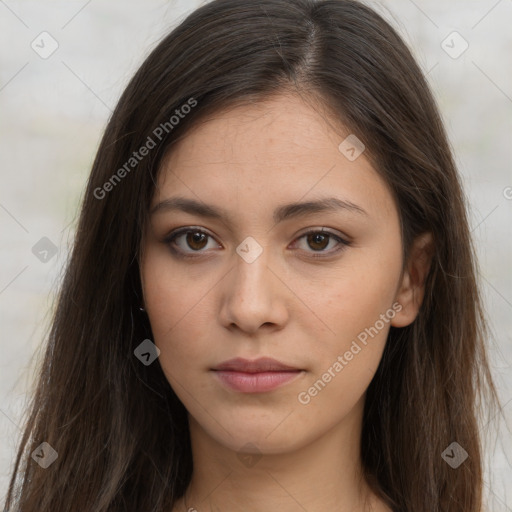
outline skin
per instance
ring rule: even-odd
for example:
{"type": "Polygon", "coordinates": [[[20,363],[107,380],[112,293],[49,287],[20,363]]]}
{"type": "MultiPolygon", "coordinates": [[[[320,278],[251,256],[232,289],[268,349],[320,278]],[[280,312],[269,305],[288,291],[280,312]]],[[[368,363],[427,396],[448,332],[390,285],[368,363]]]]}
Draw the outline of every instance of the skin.
{"type": "Polygon", "coordinates": [[[365,392],[379,364],[390,326],[403,327],[415,320],[422,299],[432,240],[428,233],[416,240],[403,274],[399,215],[389,189],[364,154],[350,162],[337,147],[350,132],[337,130],[297,94],[285,93],[270,100],[225,111],[200,123],[175,145],[163,163],[151,207],[177,194],[225,209],[231,220],[212,219],[181,211],[160,211],[154,214],[145,235],[141,265],[144,303],[160,353],[159,362],[168,380],[188,411],[195,471],[184,501],[180,500],[173,510],[266,512],[273,509],[283,511],[391,511],[371,492],[361,476],[359,448],[365,392]],[[253,359],[266,355],[303,371],[295,380],[266,393],[249,394],[230,390],[217,380],[210,368],[234,356],[253,359]],[[306,405],[298,400],[299,393],[306,391],[348,350],[361,332],[372,326],[397,302],[403,308],[360,350],[306,405]],[[367,213],[348,210],[319,212],[275,223],[271,212],[284,203],[309,201],[333,196],[356,204],[367,213]],[[250,235],[262,247],[262,253],[249,264],[235,250],[250,235]],[[198,241],[184,235],[167,244],[164,238],[181,227],[199,228],[211,236],[198,241]],[[303,236],[305,232],[324,228],[350,242],[347,246],[340,245],[334,237],[320,240],[303,236]],[[171,251],[170,246],[198,257],[182,260],[171,251]]]}

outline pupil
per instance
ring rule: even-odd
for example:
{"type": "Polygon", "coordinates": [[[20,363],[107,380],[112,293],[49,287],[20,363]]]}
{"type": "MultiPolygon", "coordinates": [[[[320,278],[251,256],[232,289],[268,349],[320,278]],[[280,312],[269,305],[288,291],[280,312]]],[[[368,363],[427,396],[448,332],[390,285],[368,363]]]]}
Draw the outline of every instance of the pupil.
{"type": "MultiPolygon", "coordinates": [[[[192,232],[192,240],[191,244],[192,246],[195,244],[201,244],[201,240],[205,238],[206,235],[202,233],[198,232],[192,232]]],[[[202,248],[202,246],[198,247],[201,248],[202,248]]]]}
{"type": "MultiPolygon", "coordinates": [[[[327,240],[328,236],[327,235],[319,234],[320,233],[312,235],[311,235],[314,244],[322,244],[322,240],[323,241],[327,240]]],[[[325,244],[323,244],[321,248],[325,248],[325,244]]]]}

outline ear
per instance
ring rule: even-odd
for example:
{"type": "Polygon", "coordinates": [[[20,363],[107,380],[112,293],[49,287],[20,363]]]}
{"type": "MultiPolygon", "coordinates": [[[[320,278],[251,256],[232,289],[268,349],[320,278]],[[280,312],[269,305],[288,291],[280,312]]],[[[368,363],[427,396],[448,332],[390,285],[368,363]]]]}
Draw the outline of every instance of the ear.
{"type": "Polygon", "coordinates": [[[403,327],[412,323],[415,319],[418,313],[424,297],[426,277],[430,268],[432,257],[434,250],[433,238],[431,233],[423,233],[416,238],[413,243],[405,270],[395,298],[396,302],[400,303],[402,309],[398,311],[390,323],[395,327],[403,327]]]}

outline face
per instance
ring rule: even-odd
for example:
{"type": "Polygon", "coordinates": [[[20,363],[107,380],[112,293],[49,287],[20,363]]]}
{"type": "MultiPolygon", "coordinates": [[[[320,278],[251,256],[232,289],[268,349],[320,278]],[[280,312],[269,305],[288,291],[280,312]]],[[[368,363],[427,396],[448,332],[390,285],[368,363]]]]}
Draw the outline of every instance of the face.
{"type": "Polygon", "coordinates": [[[260,103],[223,112],[199,124],[178,142],[163,163],[152,203],[151,223],[145,235],[141,272],[145,306],[160,355],[158,360],[172,388],[186,407],[195,429],[221,445],[237,451],[250,442],[263,453],[278,453],[299,448],[339,426],[364,404],[365,392],[379,364],[390,325],[400,326],[412,322],[416,310],[408,302],[411,296],[407,272],[402,278],[401,240],[398,210],[384,181],[371,166],[364,152],[354,160],[354,153],[339,144],[351,133],[335,131],[314,108],[295,95],[284,95],[260,103]],[[254,359],[270,357],[296,370],[249,373],[217,370],[221,363],[234,358],[254,359]],[[187,200],[171,203],[177,197],[187,200]]]}

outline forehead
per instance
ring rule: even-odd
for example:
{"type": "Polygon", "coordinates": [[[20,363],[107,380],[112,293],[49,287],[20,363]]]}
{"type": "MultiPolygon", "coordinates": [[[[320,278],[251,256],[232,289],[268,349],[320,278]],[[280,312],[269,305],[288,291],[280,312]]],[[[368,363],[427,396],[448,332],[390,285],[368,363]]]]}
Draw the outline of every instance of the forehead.
{"type": "Polygon", "coordinates": [[[287,94],[253,104],[240,106],[219,112],[199,122],[181,139],[174,144],[171,151],[163,161],[152,205],[173,194],[185,195],[210,203],[215,202],[225,209],[235,202],[239,206],[252,204],[264,210],[271,204],[309,199],[313,197],[337,195],[379,215],[394,213],[394,203],[387,185],[363,154],[351,162],[339,149],[340,144],[351,132],[336,127],[318,110],[297,95],[287,94]]]}
{"type": "Polygon", "coordinates": [[[212,155],[231,165],[242,164],[246,169],[249,162],[258,163],[286,156],[287,162],[300,161],[304,156],[308,157],[313,156],[313,152],[323,146],[335,144],[340,135],[327,125],[326,119],[300,97],[294,94],[284,94],[268,100],[237,106],[216,113],[200,121],[179,141],[174,145],[168,161],[172,163],[179,160],[181,165],[187,165],[187,161],[215,167],[216,162],[211,160],[212,155]]]}

